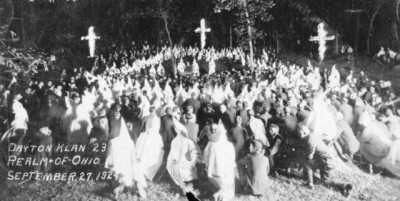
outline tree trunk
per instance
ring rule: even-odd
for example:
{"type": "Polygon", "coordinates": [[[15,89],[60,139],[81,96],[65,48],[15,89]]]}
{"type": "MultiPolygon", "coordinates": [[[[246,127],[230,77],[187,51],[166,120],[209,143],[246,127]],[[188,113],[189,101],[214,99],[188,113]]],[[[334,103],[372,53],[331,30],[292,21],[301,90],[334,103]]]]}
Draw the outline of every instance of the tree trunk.
{"type": "Polygon", "coordinates": [[[280,51],[280,47],[279,34],[277,30],[275,31],[276,37],[276,53],[278,54],[280,51]]]}
{"type": "Polygon", "coordinates": [[[245,14],[247,23],[248,31],[249,42],[250,58],[250,67],[253,67],[253,53],[254,55],[253,51],[252,34],[252,30],[250,18],[248,11],[247,5],[247,1],[246,0],[244,5],[245,9],[245,14]]]}
{"type": "Polygon", "coordinates": [[[168,27],[168,23],[167,19],[165,15],[162,15],[164,21],[165,29],[166,30],[170,45],[170,51],[172,63],[174,75],[175,78],[177,76],[176,63],[175,58],[173,52],[173,45],[172,40],[170,34],[169,28],[168,27]]]}
{"type": "Polygon", "coordinates": [[[396,11],[397,21],[400,22],[399,10],[400,0],[397,0],[396,9],[396,11]]]}
{"type": "Polygon", "coordinates": [[[360,14],[358,13],[356,13],[356,29],[355,34],[354,49],[354,53],[352,54],[358,54],[358,48],[359,36],[360,18],[360,14]]]}
{"type": "Polygon", "coordinates": [[[392,22],[392,24],[391,31],[395,39],[395,42],[391,48],[396,51],[398,51],[398,47],[397,43],[399,42],[399,37],[398,33],[397,29],[398,30],[396,21],[392,22]]]}
{"type": "Polygon", "coordinates": [[[230,26],[230,48],[232,48],[232,26],[230,26]]]}
{"type": "Polygon", "coordinates": [[[384,3],[380,4],[373,14],[371,19],[370,22],[368,31],[367,40],[367,53],[369,56],[370,52],[370,43],[372,35],[373,23],[376,16],[380,9],[383,4],[384,3]]]}

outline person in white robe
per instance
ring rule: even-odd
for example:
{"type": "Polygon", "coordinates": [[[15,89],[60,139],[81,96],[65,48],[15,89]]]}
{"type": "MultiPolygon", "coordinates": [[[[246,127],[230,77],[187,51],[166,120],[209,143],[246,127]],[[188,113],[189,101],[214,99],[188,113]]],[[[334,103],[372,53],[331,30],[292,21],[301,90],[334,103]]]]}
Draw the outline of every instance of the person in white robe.
{"type": "Polygon", "coordinates": [[[209,70],[208,75],[210,75],[214,74],[216,69],[216,65],[214,59],[210,59],[212,60],[209,62],[209,70]]]}
{"type": "MultiPolygon", "coordinates": [[[[141,94],[140,97],[140,104],[138,106],[141,110],[142,111],[140,115],[139,116],[141,119],[149,115],[149,112],[148,112],[151,105],[150,106],[150,102],[148,98],[145,94],[141,94]]],[[[146,92],[147,94],[147,91],[146,92]]]]}
{"type": "Polygon", "coordinates": [[[332,89],[332,90],[336,90],[337,87],[340,87],[340,74],[338,70],[337,71],[336,66],[335,64],[332,68],[331,73],[328,78],[329,82],[329,83],[328,87],[332,89]]]}
{"type": "Polygon", "coordinates": [[[181,58],[177,66],[177,70],[179,74],[184,74],[185,70],[185,65],[183,61],[183,58],[181,58]]]}
{"type": "Polygon", "coordinates": [[[160,119],[155,113],[155,108],[151,106],[149,116],[145,117],[145,132],[141,133],[137,141],[135,152],[135,159],[136,163],[135,174],[135,180],[143,186],[145,187],[147,186],[146,179],[152,180],[158,171],[161,166],[163,161],[164,151],[164,146],[162,138],[159,132],[160,128],[160,119]]]}
{"type": "Polygon", "coordinates": [[[219,85],[221,84],[215,84],[212,95],[212,102],[216,104],[222,104],[224,100],[225,96],[224,98],[224,91],[223,91],[221,86],[219,85]]]}
{"type": "Polygon", "coordinates": [[[108,144],[108,148],[105,163],[105,167],[114,173],[115,178],[118,182],[118,186],[114,189],[114,193],[117,198],[119,194],[125,187],[132,187],[134,180],[134,168],[135,156],[135,145],[130,136],[128,130],[126,126],[125,121],[118,111],[115,111],[113,119],[110,124],[114,133],[108,144]]]}
{"type": "Polygon", "coordinates": [[[150,77],[155,78],[155,77],[157,73],[156,69],[155,69],[154,65],[152,65],[149,70],[149,73],[150,77]]]}
{"type": "Polygon", "coordinates": [[[162,77],[165,76],[165,70],[162,64],[162,62],[160,62],[158,67],[157,70],[158,75],[162,77]]]}
{"type": "Polygon", "coordinates": [[[200,75],[199,66],[195,58],[192,65],[192,71],[193,75],[197,76],[200,75]]]}
{"type": "Polygon", "coordinates": [[[330,141],[334,139],[336,135],[337,131],[336,121],[331,112],[329,112],[327,105],[323,100],[325,96],[322,92],[319,92],[314,98],[314,102],[312,110],[310,114],[307,119],[306,124],[315,134],[321,135],[323,139],[330,141]]]}
{"type": "Polygon", "coordinates": [[[176,104],[176,105],[181,106],[182,106],[182,105],[186,100],[188,98],[188,94],[184,88],[183,87],[181,82],[176,92],[175,100],[174,100],[176,104]]]}
{"type": "Polygon", "coordinates": [[[194,193],[193,192],[193,186],[191,182],[198,178],[196,164],[200,156],[200,149],[194,141],[188,137],[188,132],[184,125],[182,124],[174,117],[173,121],[174,123],[174,128],[178,135],[172,140],[171,149],[167,159],[167,168],[168,172],[173,180],[182,190],[183,194],[190,192],[194,193]]]}
{"type": "Polygon", "coordinates": [[[85,144],[87,141],[89,135],[92,128],[92,123],[90,115],[90,111],[94,109],[93,102],[94,104],[94,97],[88,94],[90,93],[86,91],[86,94],[82,96],[82,100],[77,94],[73,95],[72,100],[65,96],[65,101],[67,109],[62,117],[61,122],[62,128],[67,135],[67,144],[85,144]]]}
{"type": "Polygon", "coordinates": [[[209,141],[204,151],[204,163],[205,161],[207,175],[209,180],[218,190],[214,195],[215,200],[224,201],[233,199],[235,194],[235,170],[236,166],[235,159],[235,152],[233,144],[227,140],[226,132],[227,132],[221,121],[219,121],[218,125],[214,123],[211,127],[211,133],[208,137],[209,141]]]}
{"type": "MultiPolygon", "coordinates": [[[[21,137],[25,135],[28,128],[27,124],[29,120],[28,114],[26,110],[23,106],[19,101],[22,97],[21,93],[16,93],[13,100],[12,105],[12,113],[14,116],[14,118],[10,126],[11,126],[3,135],[0,142],[4,142],[7,138],[7,140],[14,137],[18,138],[15,140],[19,141],[22,139],[21,137]]],[[[16,143],[20,144],[20,142],[16,143]]]]}

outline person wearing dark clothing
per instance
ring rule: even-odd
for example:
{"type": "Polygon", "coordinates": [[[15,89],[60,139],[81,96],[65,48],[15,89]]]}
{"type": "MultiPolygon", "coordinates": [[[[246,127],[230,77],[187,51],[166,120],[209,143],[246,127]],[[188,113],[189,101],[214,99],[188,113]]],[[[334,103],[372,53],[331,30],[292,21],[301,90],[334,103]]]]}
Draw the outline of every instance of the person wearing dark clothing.
{"type": "Polygon", "coordinates": [[[123,99],[123,103],[121,107],[121,111],[120,111],[122,116],[123,116],[126,121],[132,121],[133,119],[133,109],[131,105],[130,100],[129,98],[125,96],[123,99]]]}
{"type": "Polygon", "coordinates": [[[199,110],[198,118],[197,121],[201,129],[202,128],[206,125],[206,123],[210,118],[211,120],[212,118],[213,122],[217,122],[216,116],[216,112],[213,108],[211,103],[210,102],[206,104],[206,106],[199,110]]]}
{"type": "Polygon", "coordinates": [[[269,120],[272,116],[273,115],[269,114],[269,109],[268,107],[264,107],[262,112],[258,115],[256,113],[256,117],[262,120],[265,125],[267,125],[267,124],[269,120]]]}
{"type": "Polygon", "coordinates": [[[188,133],[188,137],[191,139],[197,144],[198,140],[199,129],[199,125],[197,123],[190,121],[188,120],[190,119],[184,118],[183,120],[185,128],[186,128],[188,133]]]}
{"type": "Polygon", "coordinates": [[[254,139],[250,144],[250,154],[249,154],[240,160],[238,162],[239,175],[241,183],[246,191],[255,196],[260,197],[266,194],[266,190],[270,184],[270,181],[268,177],[269,171],[269,163],[268,158],[264,156],[262,143],[254,139]]]}
{"type": "Polygon", "coordinates": [[[304,141],[305,149],[305,157],[306,155],[304,166],[304,175],[308,183],[308,187],[313,190],[314,188],[314,180],[313,182],[314,175],[314,170],[319,169],[320,171],[320,178],[324,184],[335,188],[339,190],[345,197],[349,196],[353,188],[352,184],[338,182],[333,180],[331,176],[334,166],[333,156],[328,147],[323,141],[321,137],[311,132],[306,125],[300,125],[298,131],[299,137],[304,141]]]}
{"type": "Polygon", "coordinates": [[[235,149],[236,155],[236,159],[240,159],[246,155],[247,151],[247,146],[246,142],[247,142],[249,138],[247,132],[247,130],[241,126],[242,124],[242,120],[240,116],[237,116],[236,119],[236,125],[231,128],[229,133],[228,136],[228,140],[233,143],[235,149]]]}
{"type": "Polygon", "coordinates": [[[198,110],[200,109],[201,103],[200,101],[196,99],[196,93],[194,92],[191,93],[191,98],[187,99],[184,103],[183,101],[182,108],[185,109],[184,112],[186,112],[186,111],[187,106],[191,105],[193,107],[194,113],[194,114],[198,114],[198,110]]]}
{"type": "Polygon", "coordinates": [[[237,111],[237,115],[239,115],[242,119],[242,127],[245,127],[249,119],[247,113],[248,110],[250,109],[247,102],[245,101],[244,100],[242,104],[243,106],[241,107],[243,108],[237,111]]]}
{"type": "Polygon", "coordinates": [[[161,124],[160,129],[160,133],[162,137],[164,145],[164,149],[166,150],[166,154],[169,153],[170,145],[173,139],[176,135],[175,131],[174,130],[174,126],[172,112],[172,108],[168,107],[166,110],[166,114],[164,115],[160,118],[161,124]]]}
{"type": "Polygon", "coordinates": [[[282,118],[284,122],[285,126],[285,130],[281,133],[286,137],[295,137],[296,134],[297,122],[298,124],[297,119],[295,116],[293,116],[290,114],[291,110],[289,107],[285,107],[284,109],[284,113],[285,113],[283,117],[282,118]]]}
{"type": "Polygon", "coordinates": [[[228,110],[227,109],[226,105],[222,104],[220,107],[220,110],[221,114],[220,118],[226,129],[228,130],[235,125],[235,118],[233,113],[232,113],[228,110]]]}
{"type": "Polygon", "coordinates": [[[269,135],[269,140],[271,143],[271,145],[269,149],[269,154],[268,156],[271,169],[272,170],[274,171],[278,166],[279,168],[279,158],[281,154],[281,150],[283,146],[283,142],[284,142],[282,135],[279,132],[279,127],[275,124],[271,124],[269,127],[268,131],[269,135]]]}
{"type": "Polygon", "coordinates": [[[306,110],[306,104],[305,102],[301,102],[298,106],[298,111],[296,115],[298,122],[301,122],[307,119],[310,113],[310,111],[306,110]]]}

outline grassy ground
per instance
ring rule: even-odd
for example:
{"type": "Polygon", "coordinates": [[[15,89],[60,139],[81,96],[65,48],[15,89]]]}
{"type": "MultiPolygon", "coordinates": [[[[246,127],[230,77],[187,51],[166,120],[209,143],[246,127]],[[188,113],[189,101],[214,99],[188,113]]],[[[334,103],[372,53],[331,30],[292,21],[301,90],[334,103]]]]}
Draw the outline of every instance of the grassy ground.
{"type": "MultiPolygon", "coordinates": [[[[317,185],[314,191],[310,190],[303,185],[300,172],[296,171],[290,175],[279,175],[275,177],[271,177],[270,185],[267,191],[268,193],[262,198],[257,198],[242,194],[238,181],[235,200],[241,201],[254,200],[284,201],[285,200],[394,200],[400,200],[400,180],[386,176],[382,176],[380,173],[368,174],[364,172],[354,165],[350,165],[350,169],[341,172],[337,171],[334,175],[335,180],[353,183],[355,187],[353,193],[347,198],[344,197],[337,191],[321,184],[317,185]]],[[[85,182],[75,181],[71,182],[59,181],[6,181],[4,175],[5,171],[0,166],[0,200],[20,201],[24,200],[65,200],[78,201],[82,200],[86,201],[93,200],[99,201],[104,200],[111,200],[110,194],[111,190],[107,181],[89,181],[85,182]]],[[[186,200],[186,198],[178,195],[179,190],[166,175],[159,183],[150,183],[148,190],[148,200],[186,200]]],[[[392,81],[397,90],[400,83],[398,77],[389,69],[383,69],[371,60],[363,58],[356,58],[356,71],[363,70],[376,79],[384,78],[392,81]]],[[[203,179],[198,182],[201,200],[211,200],[213,190],[207,180],[203,179]]],[[[344,76],[351,67],[351,63],[330,60],[321,64],[322,68],[331,67],[335,62],[344,76]]],[[[137,193],[133,190],[124,193],[120,196],[120,200],[140,200],[137,193]]],[[[281,57],[291,60],[295,60],[299,63],[306,65],[308,61],[306,58],[288,54],[281,57]]]]}
{"type": "MultiPolygon", "coordinates": [[[[240,194],[240,188],[238,185],[236,200],[240,201],[255,200],[269,200],[273,201],[288,200],[400,200],[400,181],[396,179],[383,176],[379,174],[368,174],[361,171],[357,168],[352,168],[351,171],[341,172],[335,172],[334,177],[337,180],[349,182],[355,185],[355,189],[349,198],[345,198],[339,192],[324,185],[316,185],[315,191],[312,191],[302,185],[299,172],[295,172],[290,176],[279,175],[271,178],[270,185],[266,195],[262,198],[256,198],[251,196],[240,194]]],[[[94,200],[98,201],[105,200],[112,200],[110,196],[111,191],[108,182],[104,181],[90,182],[49,182],[44,181],[10,182],[5,183],[0,199],[13,201],[26,200],[94,200]]],[[[150,183],[148,190],[148,200],[186,200],[186,198],[177,195],[179,190],[167,176],[158,183],[150,183]]],[[[205,180],[199,181],[200,198],[203,200],[211,200],[211,191],[210,184],[205,180]]],[[[128,190],[121,195],[119,200],[127,201],[130,200],[140,200],[137,193],[133,190],[128,190]]]]}

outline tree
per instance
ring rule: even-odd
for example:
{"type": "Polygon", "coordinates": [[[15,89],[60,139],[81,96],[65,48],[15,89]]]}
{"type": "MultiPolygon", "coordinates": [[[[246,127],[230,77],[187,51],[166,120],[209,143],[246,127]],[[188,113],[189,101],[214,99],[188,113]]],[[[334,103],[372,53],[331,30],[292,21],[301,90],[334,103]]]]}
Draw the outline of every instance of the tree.
{"type": "Polygon", "coordinates": [[[244,33],[246,29],[239,29],[244,26],[247,28],[249,50],[250,54],[250,65],[252,68],[253,64],[254,52],[253,43],[254,37],[254,33],[257,29],[254,28],[254,25],[258,22],[266,22],[270,21],[273,17],[270,13],[270,9],[274,7],[275,3],[274,0],[233,0],[229,1],[223,0],[217,0],[217,4],[214,10],[217,14],[223,10],[226,10],[234,12],[237,18],[238,26],[240,27],[237,29],[239,33],[244,33]]]}
{"type": "Polygon", "coordinates": [[[374,22],[376,18],[377,15],[382,7],[386,2],[386,0],[381,0],[383,1],[375,0],[377,1],[367,2],[369,1],[364,2],[364,9],[368,11],[366,13],[369,20],[369,24],[368,28],[367,39],[366,44],[367,42],[367,53],[369,56],[370,52],[371,44],[371,39],[373,35],[374,27],[374,22]]]}
{"type": "Polygon", "coordinates": [[[157,12],[162,19],[163,19],[164,23],[165,30],[167,34],[170,46],[170,51],[172,62],[174,75],[176,78],[177,73],[175,55],[174,57],[173,48],[173,43],[171,38],[170,31],[168,25],[168,20],[170,19],[171,15],[168,11],[167,9],[172,7],[173,1],[171,0],[157,0],[158,7],[157,12]]]}
{"type": "Polygon", "coordinates": [[[173,52],[173,48],[174,44],[171,35],[170,27],[172,26],[176,20],[179,9],[179,0],[150,0],[126,13],[125,18],[129,20],[136,17],[137,18],[152,19],[150,18],[162,19],[163,26],[167,35],[170,46],[170,51],[173,69],[174,75],[175,77],[177,74],[176,65],[176,61],[173,52]]]}

